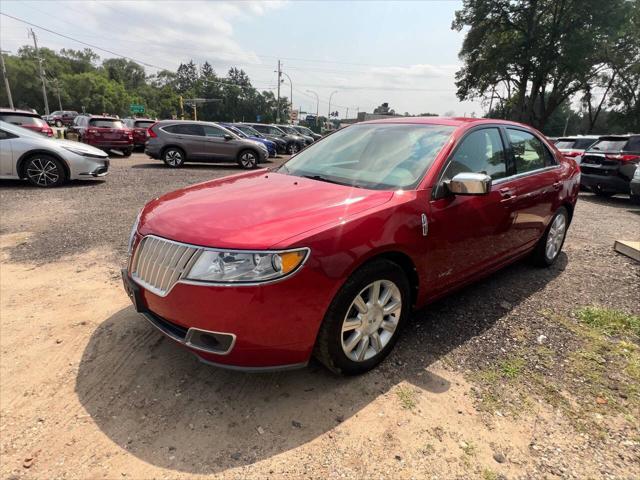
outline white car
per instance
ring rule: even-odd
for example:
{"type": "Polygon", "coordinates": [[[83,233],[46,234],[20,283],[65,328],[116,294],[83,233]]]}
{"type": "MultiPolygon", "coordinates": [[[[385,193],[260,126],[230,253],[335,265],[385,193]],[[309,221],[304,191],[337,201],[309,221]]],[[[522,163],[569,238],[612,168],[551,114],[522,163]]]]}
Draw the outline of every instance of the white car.
{"type": "Polygon", "coordinates": [[[59,139],[51,139],[18,126],[0,120],[0,179],[26,179],[35,186],[42,187],[52,187],[60,185],[69,180],[103,177],[107,174],[109,166],[108,154],[103,151],[83,143],[59,139]]]}

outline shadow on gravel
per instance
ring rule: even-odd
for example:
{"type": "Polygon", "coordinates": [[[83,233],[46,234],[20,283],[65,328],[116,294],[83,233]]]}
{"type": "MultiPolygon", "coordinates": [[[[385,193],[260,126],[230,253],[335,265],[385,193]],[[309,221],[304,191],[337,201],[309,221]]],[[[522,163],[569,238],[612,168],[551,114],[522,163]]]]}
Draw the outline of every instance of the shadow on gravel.
{"type": "Polygon", "coordinates": [[[60,186],[51,188],[43,188],[32,185],[27,180],[0,180],[0,190],[4,189],[37,191],[49,194],[54,191],[77,188],[104,185],[107,179],[101,178],[99,179],[73,180],[65,183],[60,186]]]}
{"type": "Polygon", "coordinates": [[[640,207],[631,202],[629,196],[618,196],[608,197],[600,196],[590,193],[581,192],[579,198],[580,201],[584,201],[599,205],[617,208],[624,208],[629,209],[629,211],[633,213],[640,212],[640,207]]]}
{"type": "Polygon", "coordinates": [[[441,394],[449,389],[449,382],[427,370],[436,360],[490,328],[508,311],[503,302],[516,305],[543,288],[565,269],[567,257],[563,254],[551,269],[536,269],[520,262],[473,286],[469,287],[414,314],[394,352],[378,369],[360,377],[342,378],[333,375],[314,363],[302,370],[267,374],[246,374],[218,369],[199,363],[194,356],[161,335],[130,307],[121,310],[102,323],[94,332],[84,352],[77,377],[76,390],[80,401],[98,427],[116,444],[142,460],[157,466],[184,472],[207,474],[257,462],[308,443],[354,415],[402,381],[406,381],[432,393],[441,394]]]}

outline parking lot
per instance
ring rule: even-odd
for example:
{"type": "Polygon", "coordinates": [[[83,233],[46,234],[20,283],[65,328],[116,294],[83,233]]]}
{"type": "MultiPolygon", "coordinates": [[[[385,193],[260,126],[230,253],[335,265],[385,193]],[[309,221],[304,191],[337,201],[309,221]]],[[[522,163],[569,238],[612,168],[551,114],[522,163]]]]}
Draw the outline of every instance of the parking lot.
{"type": "MultiPolygon", "coordinates": [[[[138,152],[127,158],[114,157],[105,181],[73,182],[57,189],[37,189],[17,180],[0,183],[2,268],[0,306],[1,477],[8,478],[188,478],[216,473],[224,478],[501,478],[637,478],[640,474],[640,348],[621,331],[606,334],[584,321],[584,308],[613,309],[628,317],[640,314],[640,269],[637,263],[612,251],[615,239],[637,240],[640,236],[640,210],[625,197],[601,198],[585,192],[580,197],[562,255],[550,269],[536,269],[522,261],[415,314],[392,355],[376,370],[356,378],[337,378],[315,363],[300,371],[255,375],[220,370],[204,365],[162,336],[135,313],[121,286],[120,269],[125,261],[128,234],[136,214],[147,201],[163,193],[201,181],[243,171],[236,165],[192,165],[172,170],[138,152]]],[[[266,166],[279,165],[287,157],[279,157],[266,166]]]]}

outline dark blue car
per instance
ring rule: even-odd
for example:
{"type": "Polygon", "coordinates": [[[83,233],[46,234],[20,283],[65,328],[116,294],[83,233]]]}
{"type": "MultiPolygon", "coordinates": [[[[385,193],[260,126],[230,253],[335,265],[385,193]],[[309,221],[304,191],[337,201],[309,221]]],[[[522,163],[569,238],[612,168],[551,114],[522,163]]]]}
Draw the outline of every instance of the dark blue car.
{"type": "Polygon", "coordinates": [[[242,138],[245,138],[259,142],[266,146],[270,157],[275,157],[277,154],[276,143],[267,139],[259,137],[247,135],[246,133],[242,131],[232,124],[224,123],[219,123],[220,125],[230,130],[242,138]]]}

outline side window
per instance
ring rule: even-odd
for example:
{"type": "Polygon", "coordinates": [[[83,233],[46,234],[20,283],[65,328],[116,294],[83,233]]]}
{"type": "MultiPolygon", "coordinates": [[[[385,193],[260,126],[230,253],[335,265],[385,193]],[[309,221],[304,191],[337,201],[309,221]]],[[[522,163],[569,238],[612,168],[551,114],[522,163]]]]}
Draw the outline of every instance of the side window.
{"type": "Polygon", "coordinates": [[[627,143],[623,148],[623,151],[638,152],[640,152],[640,136],[632,136],[627,143]]]}
{"type": "Polygon", "coordinates": [[[16,138],[16,135],[14,135],[10,133],[3,130],[0,130],[0,140],[3,140],[12,138],[16,138]]]}
{"type": "Polygon", "coordinates": [[[540,140],[530,133],[515,129],[507,128],[507,132],[513,151],[515,159],[516,173],[524,173],[544,168],[544,167],[556,164],[555,160],[548,150],[540,140]]]}
{"type": "Polygon", "coordinates": [[[464,173],[468,172],[477,173],[484,173],[490,176],[495,180],[506,176],[506,160],[504,148],[498,128],[487,128],[472,132],[463,139],[461,143],[455,151],[445,172],[443,179],[449,180],[459,173],[464,173]]]}
{"type": "Polygon", "coordinates": [[[262,125],[253,125],[253,128],[262,133],[264,133],[266,132],[266,128],[262,125]]]}
{"type": "Polygon", "coordinates": [[[203,127],[204,131],[204,135],[207,137],[212,137],[223,138],[226,132],[216,127],[206,125],[204,126],[203,127]]]}
{"type": "Polygon", "coordinates": [[[164,128],[164,130],[170,133],[175,134],[179,134],[197,136],[204,136],[204,132],[201,125],[187,124],[176,124],[164,128]]]}

